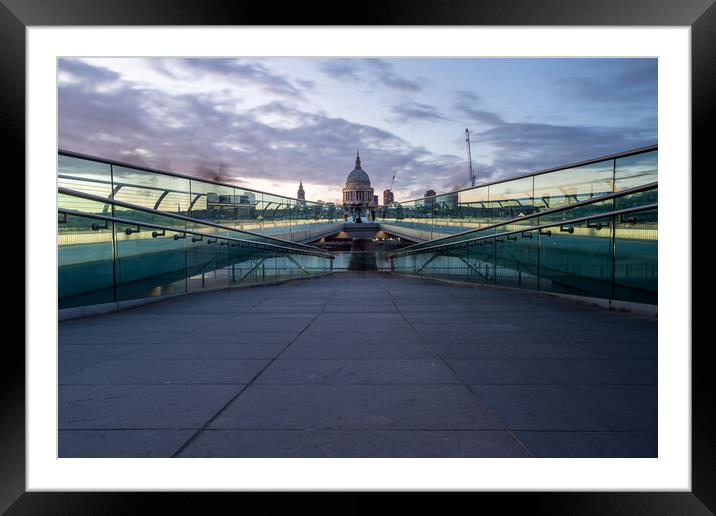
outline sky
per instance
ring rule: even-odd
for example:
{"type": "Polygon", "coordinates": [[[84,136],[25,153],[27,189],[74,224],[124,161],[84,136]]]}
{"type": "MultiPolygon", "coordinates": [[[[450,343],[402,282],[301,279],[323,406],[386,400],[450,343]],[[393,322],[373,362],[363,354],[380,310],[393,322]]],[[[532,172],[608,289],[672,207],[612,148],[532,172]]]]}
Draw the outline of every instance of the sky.
{"type": "Polygon", "coordinates": [[[472,160],[478,184],[657,143],[657,59],[551,58],[62,58],[58,60],[59,148],[234,184],[293,197],[302,180],[307,199],[339,202],[346,176],[353,168],[357,148],[363,165],[379,198],[397,170],[394,189],[397,201],[422,197],[428,187],[442,193],[470,186],[464,128],[470,129],[472,160]]]}

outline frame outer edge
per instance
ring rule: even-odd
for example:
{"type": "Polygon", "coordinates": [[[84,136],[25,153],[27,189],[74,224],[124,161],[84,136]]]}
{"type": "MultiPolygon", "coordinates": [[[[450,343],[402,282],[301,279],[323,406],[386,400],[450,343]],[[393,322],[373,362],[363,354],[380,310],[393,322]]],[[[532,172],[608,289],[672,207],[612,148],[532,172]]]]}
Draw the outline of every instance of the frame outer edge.
{"type": "MultiPolygon", "coordinates": [[[[685,510],[682,514],[704,514],[716,505],[716,463],[714,449],[715,426],[712,420],[714,402],[712,373],[713,351],[705,344],[693,348],[693,458],[693,495],[686,493],[662,493],[672,504],[687,495],[689,503],[680,506],[685,510]]],[[[14,354],[20,361],[2,360],[5,388],[1,395],[2,417],[0,421],[0,487],[0,514],[24,492],[25,464],[24,352],[15,350],[14,354]]],[[[710,143],[706,132],[716,118],[713,90],[716,86],[716,47],[713,42],[716,31],[716,9],[712,3],[692,25],[692,102],[700,111],[693,116],[693,161],[704,166],[710,163],[706,145],[710,143]]],[[[24,148],[25,124],[25,24],[29,22],[24,15],[20,20],[3,2],[0,6],[0,27],[4,49],[0,54],[0,72],[6,79],[0,86],[5,93],[0,99],[3,116],[3,125],[7,130],[8,148],[24,148]]],[[[531,507],[539,509],[551,504],[543,497],[562,505],[561,510],[551,506],[553,515],[568,509],[587,508],[581,493],[543,494],[529,493],[548,503],[531,507]]],[[[10,512],[18,515],[30,498],[56,504],[72,498],[85,498],[86,503],[77,507],[87,509],[93,496],[67,493],[42,494],[34,492],[33,496],[23,495],[10,512]]],[[[616,509],[613,513],[624,513],[625,505],[619,502],[626,494],[590,493],[588,502],[600,504],[604,514],[607,508],[616,509]]],[[[45,13],[59,25],[64,23],[54,14],[67,7],[66,2],[57,0],[54,6],[57,11],[45,13]]],[[[69,16],[75,24],[92,24],[81,12],[75,11],[69,16]]],[[[646,503],[639,508],[646,509],[656,493],[633,493],[646,503]]],[[[667,16],[669,24],[682,24],[683,17],[667,16]]],[[[16,165],[25,170],[24,153],[20,153],[16,165]]],[[[515,15],[514,22],[504,17],[499,23],[514,24],[523,16],[515,15]]],[[[100,495],[105,503],[117,498],[116,494],[100,495]]],[[[604,17],[594,14],[592,24],[604,23],[604,17]]],[[[657,23],[649,16],[644,16],[642,24],[657,23]]],[[[34,12],[30,16],[30,23],[39,21],[34,12]]],[[[662,505],[654,513],[665,513],[666,506],[662,505]]],[[[55,506],[49,513],[57,513],[59,507],[55,506]]],[[[560,15],[560,22],[565,24],[569,22],[560,15]]],[[[404,19],[403,24],[411,24],[411,19],[404,19]]],[[[585,513],[596,514],[593,508],[585,513]]],[[[137,19],[142,16],[141,12],[136,12],[137,19]]],[[[485,16],[485,22],[489,24],[489,16],[485,16]]],[[[671,16],[675,4],[671,4],[671,16]]],[[[552,11],[546,7],[544,13],[552,11]]]]}
{"type": "MultiPolygon", "coordinates": [[[[692,340],[692,492],[712,511],[716,512],[716,437],[715,410],[716,405],[713,369],[716,356],[713,345],[703,338],[692,340]]],[[[716,2],[693,23],[691,35],[692,69],[692,207],[693,203],[693,170],[699,170],[699,185],[706,185],[706,176],[713,170],[712,135],[716,118],[716,97],[714,93],[716,86],[716,2]]],[[[693,259],[696,255],[692,247],[692,272],[699,269],[693,259]]],[[[694,335],[692,311],[692,336],[694,335]]],[[[698,241],[693,238],[692,228],[692,243],[698,241]]],[[[693,212],[689,217],[694,220],[693,212]]],[[[692,289],[692,307],[694,306],[692,289]]]]}
{"type": "MultiPolygon", "coordinates": [[[[24,347],[8,334],[4,346],[6,354],[0,362],[0,377],[3,383],[0,395],[0,511],[1,513],[25,491],[25,360],[24,347]]],[[[25,129],[25,25],[4,4],[0,4],[0,36],[2,40],[2,49],[0,53],[0,117],[6,149],[13,149],[3,167],[8,173],[12,170],[24,172],[7,178],[21,182],[19,187],[25,194],[25,157],[24,153],[25,129]]],[[[22,262],[26,272],[25,259],[25,235],[23,235],[22,262]]]]}

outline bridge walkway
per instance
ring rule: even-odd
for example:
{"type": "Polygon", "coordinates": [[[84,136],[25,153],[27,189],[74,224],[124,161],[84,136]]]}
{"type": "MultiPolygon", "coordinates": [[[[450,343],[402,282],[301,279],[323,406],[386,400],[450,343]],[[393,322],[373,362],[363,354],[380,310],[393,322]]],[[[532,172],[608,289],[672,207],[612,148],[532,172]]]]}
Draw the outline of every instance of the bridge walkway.
{"type": "Polygon", "coordinates": [[[529,292],[486,287],[464,287],[382,274],[337,274],[328,277],[290,282],[280,286],[206,292],[155,303],[120,312],[59,323],[59,457],[599,457],[655,457],[657,453],[657,318],[601,310],[529,292]]]}

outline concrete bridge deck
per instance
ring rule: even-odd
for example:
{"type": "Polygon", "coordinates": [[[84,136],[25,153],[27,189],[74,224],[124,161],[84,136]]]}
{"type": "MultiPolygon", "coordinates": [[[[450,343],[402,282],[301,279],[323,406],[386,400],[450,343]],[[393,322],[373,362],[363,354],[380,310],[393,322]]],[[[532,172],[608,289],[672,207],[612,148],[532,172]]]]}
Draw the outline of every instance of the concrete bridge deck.
{"type": "Polygon", "coordinates": [[[461,287],[387,275],[337,275],[276,286],[195,294],[108,315],[63,322],[59,324],[59,455],[65,457],[651,457],[657,456],[657,319],[606,311],[529,292],[482,287],[461,287]]]}

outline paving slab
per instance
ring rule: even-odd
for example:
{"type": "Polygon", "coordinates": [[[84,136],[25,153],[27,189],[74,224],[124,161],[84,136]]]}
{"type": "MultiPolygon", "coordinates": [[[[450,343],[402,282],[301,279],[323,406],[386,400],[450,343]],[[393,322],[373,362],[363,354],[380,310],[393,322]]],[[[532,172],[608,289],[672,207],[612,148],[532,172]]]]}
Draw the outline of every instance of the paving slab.
{"type": "Polygon", "coordinates": [[[365,430],[206,430],[186,448],[180,457],[276,457],[285,458],[308,457],[383,458],[426,457],[529,457],[527,453],[507,431],[481,431],[365,430]]]}
{"type": "Polygon", "coordinates": [[[460,340],[437,340],[431,341],[431,345],[438,355],[446,359],[467,359],[476,358],[493,359],[508,358],[523,359],[546,358],[603,358],[602,355],[590,350],[577,347],[569,344],[530,342],[515,342],[486,338],[467,338],[460,340]]]}
{"type": "Polygon", "coordinates": [[[444,338],[456,339],[456,340],[464,338],[469,335],[486,333],[488,334],[514,332],[521,333],[522,329],[510,322],[497,322],[493,321],[449,323],[413,323],[412,326],[417,332],[428,337],[442,336],[444,338]]]}
{"type": "Polygon", "coordinates": [[[185,315],[194,316],[244,313],[250,311],[258,302],[258,300],[247,300],[240,302],[230,302],[226,303],[218,302],[206,303],[185,301],[178,303],[162,302],[131,309],[125,313],[141,313],[154,314],[185,315]]]}
{"type": "Polygon", "coordinates": [[[64,458],[154,458],[169,457],[194,434],[196,430],[60,430],[58,437],[58,456],[64,458]]]}
{"type": "MultiPolygon", "coordinates": [[[[133,351],[121,356],[128,360],[163,359],[203,360],[210,359],[216,360],[249,359],[268,359],[276,357],[286,346],[292,335],[282,341],[268,342],[262,342],[242,341],[238,339],[234,342],[229,344],[198,342],[186,343],[158,344],[147,346],[143,346],[138,350],[133,351]]],[[[87,348],[91,346],[83,346],[87,348]]]]}
{"type": "Polygon", "coordinates": [[[305,329],[310,323],[312,316],[307,317],[300,314],[292,314],[285,313],[281,314],[268,315],[261,317],[262,314],[254,314],[230,318],[224,321],[219,325],[214,326],[209,330],[213,331],[227,331],[279,333],[286,332],[299,332],[305,329]]]}
{"type": "Polygon", "coordinates": [[[273,362],[256,380],[255,384],[385,384],[460,383],[452,371],[439,359],[402,359],[315,359],[311,360],[291,359],[280,359],[273,362]]]}
{"type": "Polygon", "coordinates": [[[100,329],[88,328],[87,330],[73,333],[64,332],[61,328],[58,335],[60,345],[68,344],[81,345],[130,345],[135,347],[139,344],[156,344],[176,341],[177,339],[186,338],[187,333],[151,332],[132,332],[119,330],[110,332],[104,331],[100,329]]]}
{"type": "Polygon", "coordinates": [[[597,342],[591,341],[574,340],[572,345],[577,348],[585,350],[604,358],[631,359],[657,360],[658,356],[658,346],[655,340],[643,342],[628,342],[610,341],[602,340],[597,342]]]}
{"type": "Polygon", "coordinates": [[[58,368],[58,375],[59,383],[64,383],[67,377],[79,372],[82,372],[105,361],[106,359],[91,358],[86,359],[69,358],[71,359],[63,359],[59,361],[58,368]]]}
{"type": "Polygon", "coordinates": [[[656,333],[642,331],[640,328],[636,327],[630,332],[617,332],[611,331],[607,328],[598,327],[593,327],[587,324],[583,324],[579,327],[560,329],[546,324],[542,326],[537,326],[533,325],[529,326],[517,327],[516,330],[520,332],[532,332],[535,336],[535,340],[546,342],[566,342],[575,344],[580,343],[605,343],[616,342],[625,343],[629,342],[642,343],[655,343],[657,339],[656,333]]]}
{"type": "Polygon", "coordinates": [[[513,327],[507,331],[488,327],[474,328],[469,332],[454,331],[446,327],[442,331],[425,325],[418,330],[424,339],[432,344],[447,342],[466,343],[472,343],[511,344],[515,343],[530,344],[565,344],[579,347],[586,350],[592,350],[603,349],[605,354],[610,347],[619,349],[628,344],[641,344],[649,348],[657,349],[655,339],[643,339],[641,343],[635,337],[636,343],[621,339],[624,337],[607,336],[602,332],[597,333],[589,332],[580,333],[576,332],[565,333],[553,332],[541,327],[534,327],[530,330],[513,327]]]}
{"type": "Polygon", "coordinates": [[[569,358],[552,360],[540,359],[534,361],[545,371],[546,376],[550,378],[553,383],[562,384],[597,384],[606,385],[610,384],[633,385],[656,385],[658,381],[658,369],[656,360],[615,359],[581,359],[577,360],[569,358]]]}
{"type": "Polygon", "coordinates": [[[657,432],[639,433],[641,432],[631,432],[623,435],[623,438],[636,450],[637,456],[646,457],[659,457],[658,444],[658,436],[657,432]]]}
{"type": "Polygon", "coordinates": [[[577,386],[567,385],[472,385],[479,397],[486,402],[511,430],[569,430],[592,431],[630,431],[653,432],[657,427],[657,386],[630,385],[626,386],[600,385],[577,386]]]}
{"type": "Polygon", "coordinates": [[[500,423],[476,399],[463,385],[251,385],[212,423],[209,428],[260,429],[446,429],[501,429],[500,423]]]}
{"type": "Polygon", "coordinates": [[[59,429],[143,429],[200,428],[225,404],[240,391],[241,386],[231,385],[60,385],[58,400],[59,429]]]}
{"type": "Polygon", "coordinates": [[[139,350],[146,348],[149,344],[125,344],[120,346],[109,344],[83,345],[67,344],[60,342],[58,348],[59,362],[61,366],[64,361],[77,359],[86,360],[94,359],[101,360],[118,357],[130,354],[139,350]]]}
{"type": "Polygon", "coordinates": [[[657,451],[654,445],[656,434],[652,433],[632,432],[541,432],[519,431],[517,436],[532,452],[537,457],[594,458],[647,457],[657,457],[657,451]]]}
{"type": "Polygon", "coordinates": [[[431,315],[435,314],[436,317],[447,316],[454,314],[476,317],[475,311],[464,305],[450,300],[435,302],[431,300],[422,301],[414,299],[407,301],[394,300],[396,305],[404,316],[420,317],[421,315],[431,315]]]}
{"type": "Polygon", "coordinates": [[[217,344],[237,344],[244,343],[267,344],[281,344],[284,346],[294,340],[300,334],[300,330],[284,331],[268,331],[266,332],[253,330],[249,331],[245,328],[237,328],[233,327],[229,329],[219,328],[214,327],[168,338],[156,344],[194,344],[198,343],[217,344]]]}
{"type": "Polygon", "coordinates": [[[172,359],[152,359],[136,360],[126,359],[111,359],[90,367],[65,375],[60,383],[66,384],[231,384],[246,384],[263,368],[268,364],[268,360],[260,359],[172,359]]]}
{"type": "Polygon", "coordinates": [[[270,303],[265,305],[252,308],[244,313],[249,314],[281,314],[285,313],[298,314],[306,316],[314,316],[322,311],[324,303],[312,305],[298,305],[276,304],[273,305],[270,303]]]}
{"type": "Polygon", "coordinates": [[[521,384],[554,383],[538,361],[532,360],[511,358],[507,359],[490,359],[480,358],[478,359],[447,359],[448,365],[453,369],[460,380],[470,384],[521,384]]]}
{"type": "Polygon", "coordinates": [[[363,336],[359,334],[354,334],[347,338],[342,336],[326,342],[325,335],[306,332],[296,339],[281,356],[285,358],[298,359],[342,359],[393,358],[397,359],[432,358],[436,357],[435,353],[415,335],[402,333],[397,336],[388,334],[373,336],[363,336]]]}
{"type": "Polygon", "coordinates": [[[398,311],[396,307],[392,302],[382,303],[375,303],[371,301],[364,304],[358,304],[351,301],[353,300],[346,300],[346,304],[339,304],[335,303],[327,305],[323,311],[325,313],[349,313],[353,314],[358,313],[383,313],[390,312],[397,313],[398,311]]]}
{"type": "Polygon", "coordinates": [[[456,323],[475,323],[480,322],[479,315],[472,311],[467,311],[456,308],[442,312],[407,312],[401,307],[401,312],[406,320],[413,324],[424,325],[456,323]]]}

